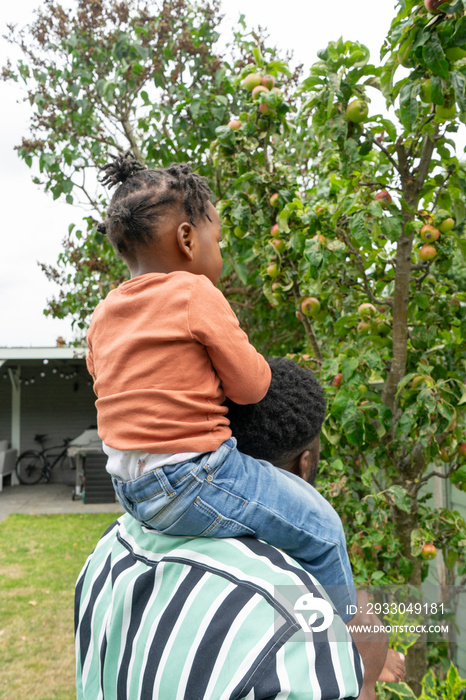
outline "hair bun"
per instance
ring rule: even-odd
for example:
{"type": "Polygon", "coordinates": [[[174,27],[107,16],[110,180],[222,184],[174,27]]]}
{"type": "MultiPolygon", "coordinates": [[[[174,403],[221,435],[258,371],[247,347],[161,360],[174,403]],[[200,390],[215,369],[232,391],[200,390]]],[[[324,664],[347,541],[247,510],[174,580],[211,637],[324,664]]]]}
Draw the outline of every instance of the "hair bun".
{"type": "Polygon", "coordinates": [[[145,166],[140,163],[129,150],[125,154],[116,156],[112,162],[101,168],[105,173],[100,182],[105,186],[111,188],[119,183],[123,183],[127,180],[134,174],[139,171],[145,169],[145,166]]]}
{"type": "Polygon", "coordinates": [[[130,223],[132,217],[132,213],[130,209],[126,207],[122,206],[116,206],[109,215],[109,219],[110,218],[120,221],[125,226],[130,223]]]}

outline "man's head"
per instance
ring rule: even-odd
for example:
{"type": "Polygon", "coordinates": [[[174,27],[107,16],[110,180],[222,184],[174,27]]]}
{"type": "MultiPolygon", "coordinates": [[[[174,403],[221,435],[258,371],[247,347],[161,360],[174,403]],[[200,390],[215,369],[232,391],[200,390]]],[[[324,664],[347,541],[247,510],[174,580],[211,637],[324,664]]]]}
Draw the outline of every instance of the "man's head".
{"type": "Polygon", "coordinates": [[[277,466],[302,476],[310,483],[314,482],[317,468],[319,447],[319,437],[326,410],[324,391],[311,371],[303,368],[290,359],[284,358],[276,358],[269,361],[272,372],[271,384],[267,394],[260,403],[243,406],[226,401],[229,411],[228,416],[233,434],[237,440],[239,450],[257,459],[266,460],[277,466]]]}

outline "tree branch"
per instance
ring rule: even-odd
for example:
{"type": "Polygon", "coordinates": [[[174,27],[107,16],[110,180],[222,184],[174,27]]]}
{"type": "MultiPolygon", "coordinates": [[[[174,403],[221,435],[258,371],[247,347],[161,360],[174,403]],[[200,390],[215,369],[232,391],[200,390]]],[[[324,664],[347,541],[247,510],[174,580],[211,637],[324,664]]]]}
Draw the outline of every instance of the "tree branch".
{"type": "MultiPolygon", "coordinates": [[[[426,178],[428,174],[437,137],[435,134],[433,140],[427,134],[422,147],[419,166],[417,168],[417,174],[415,181],[417,192],[420,192],[424,184],[426,178]]],[[[438,132],[438,128],[437,126],[436,135],[438,132]]]]}
{"type": "MultiPolygon", "coordinates": [[[[304,326],[306,334],[310,344],[315,356],[316,361],[320,369],[323,362],[323,357],[321,353],[317,338],[316,337],[309,319],[304,313],[300,313],[300,319],[304,326]]],[[[293,288],[293,292],[295,299],[296,304],[296,308],[299,309],[299,297],[297,289],[295,285],[293,288]]]]}
{"type": "Polygon", "coordinates": [[[448,479],[453,472],[456,471],[456,466],[454,466],[449,469],[447,473],[442,473],[436,472],[434,471],[426,475],[421,479],[420,480],[417,485],[419,487],[418,490],[422,487],[422,485],[426,483],[430,478],[434,477],[438,477],[444,479],[448,479]]]}
{"type": "Polygon", "coordinates": [[[388,149],[376,140],[372,143],[376,146],[384,153],[395,169],[399,172],[400,172],[400,168],[398,163],[397,162],[389,152],[388,149]]]}
{"type": "Polygon", "coordinates": [[[383,188],[388,190],[397,191],[401,193],[403,192],[402,188],[397,187],[378,182],[360,182],[359,184],[360,186],[373,187],[383,187],[383,188]]]}
{"type": "Polygon", "coordinates": [[[140,150],[135,138],[133,129],[131,124],[127,115],[122,118],[121,122],[125,133],[131,146],[131,150],[135,158],[143,165],[145,164],[145,160],[140,150]]]}
{"type": "Polygon", "coordinates": [[[361,272],[363,279],[363,283],[364,289],[367,295],[372,302],[377,305],[392,305],[392,300],[380,300],[376,298],[370,287],[366,272],[363,258],[359,252],[351,243],[345,231],[341,228],[337,228],[336,231],[343,239],[348,248],[349,252],[356,258],[357,265],[361,272]]]}
{"type": "Polygon", "coordinates": [[[439,186],[435,197],[433,203],[433,210],[435,210],[437,206],[440,195],[442,191],[452,174],[451,172],[448,172],[439,186]]]}

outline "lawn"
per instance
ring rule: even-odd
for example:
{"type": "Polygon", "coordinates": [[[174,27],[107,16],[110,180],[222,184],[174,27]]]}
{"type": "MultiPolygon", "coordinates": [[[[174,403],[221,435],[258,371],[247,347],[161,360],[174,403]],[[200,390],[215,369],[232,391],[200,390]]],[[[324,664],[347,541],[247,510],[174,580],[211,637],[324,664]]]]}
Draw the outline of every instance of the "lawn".
{"type": "Polygon", "coordinates": [[[74,585],[85,560],[102,534],[115,518],[114,514],[44,515],[42,516],[10,515],[0,526],[0,698],[11,700],[75,700],[73,619],[74,585]]]}

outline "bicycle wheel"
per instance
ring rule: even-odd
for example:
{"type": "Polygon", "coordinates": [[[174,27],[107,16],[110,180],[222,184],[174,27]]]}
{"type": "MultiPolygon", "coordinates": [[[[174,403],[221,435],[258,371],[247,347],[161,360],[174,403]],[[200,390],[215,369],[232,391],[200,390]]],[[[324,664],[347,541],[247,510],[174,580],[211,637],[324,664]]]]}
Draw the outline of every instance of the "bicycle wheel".
{"type": "Polygon", "coordinates": [[[68,486],[76,486],[76,469],[74,464],[70,457],[65,454],[61,459],[60,464],[60,475],[59,479],[61,483],[63,483],[68,486]]]}
{"type": "Polygon", "coordinates": [[[31,485],[39,482],[44,474],[46,466],[46,462],[43,456],[39,452],[31,450],[23,453],[19,457],[16,464],[16,470],[20,483],[27,485],[31,485]]]}

